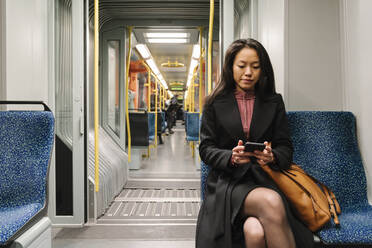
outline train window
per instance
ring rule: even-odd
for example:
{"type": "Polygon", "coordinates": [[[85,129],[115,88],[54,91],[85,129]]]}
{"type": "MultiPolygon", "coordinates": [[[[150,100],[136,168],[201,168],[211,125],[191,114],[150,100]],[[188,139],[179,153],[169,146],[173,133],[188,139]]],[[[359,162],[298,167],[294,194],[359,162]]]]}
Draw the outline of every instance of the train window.
{"type": "Polygon", "coordinates": [[[108,87],[108,96],[107,100],[108,108],[108,116],[107,123],[114,133],[115,133],[119,136],[120,119],[119,116],[119,71],[119,48],[120,42],[117,40],[109,40],[107,48],[108,74],[108,81],[107,79],[108,87]]]}
{"type": "Polygon", "coordinates": [[[258,0],[234,0],[234,31],[235,35],[234,39],[240,39],[249,37],[253,38],[257,38],[257,32],[258,26],[257,28],[258,4],[258,0]]]}
{"type": "Polygon", "coordinates": [[[103,32],[102,36],[103,40],[101,53],[102,61],[101,68],[102,72],[101,89],[101,95],[102,107],[101,111],[102,115],[102,127],[113,139],[117,144],[123,148],[125,147],[125,120],[124,116],[125,96],[124,88],[125,82],[124,83],[125,69],[125,36],[124,31],[118,30],[103,32]]]}

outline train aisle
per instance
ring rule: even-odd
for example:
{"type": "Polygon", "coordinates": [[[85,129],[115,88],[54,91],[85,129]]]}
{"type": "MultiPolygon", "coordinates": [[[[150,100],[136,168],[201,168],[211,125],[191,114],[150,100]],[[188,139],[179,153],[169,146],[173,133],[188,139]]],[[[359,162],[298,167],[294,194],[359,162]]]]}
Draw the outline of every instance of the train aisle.
{"type": "Polygon", "coordinates": [[[144,178],[181,179],[194,179],[194,181],[200,181],[200,171],[196,170],[199,162],[198,159],[193,159],[190,147],[185,139],[185,126],[179,121],[177,121],[176,126],[171,129],[175,132],[167,136],[163,135],[164,144],[158,144],[156,149],[152,148],[150,158],[142,161],[142,165],[140,170],[131,170],[130,175],[131,179],[138,178],[146,179],[144,178]]]}
{"type": "Polygon", "coordinates": [[[114,247],[131,248],[148,247],[155,248],[159,247],[186,248],[194,248],[195,231],[197,215],[200,207],[200,173],[197,169],[198,158],[193,160],[190,147],[185,140],[184,126],[178,121],[173,133],[168,136],[163,136],[164,144],[152,149],[150,158],[143,161],[142,168],[137,171],[130,171],[130,178],[124,189],[115,199],[106,213],[97,220],[97,224],[86,226],[80,229],[66,228],[59,231],[53,241],[53,247],[114,247]]]}

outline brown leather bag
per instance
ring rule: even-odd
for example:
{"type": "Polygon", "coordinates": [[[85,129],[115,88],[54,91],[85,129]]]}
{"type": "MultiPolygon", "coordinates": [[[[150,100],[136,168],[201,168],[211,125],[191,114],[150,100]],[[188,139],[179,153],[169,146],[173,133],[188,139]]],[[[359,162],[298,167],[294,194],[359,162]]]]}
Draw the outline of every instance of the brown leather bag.
{"type": "Polygon", "coordinates": [[[285,195],[295,210],[298,216],[310,230],[314,232],[320,229],[324,225],[333,217],[334,223],[339,226],[339,221],[337,215],[341,213],[340,207],[332,191],[326,186],[308,174],[299,166],[295,164],[291,164],[290,169],[277,171],[272,169],[267,165],[261,165],[262,169],[271,177],[278,187],[285,195]]]}

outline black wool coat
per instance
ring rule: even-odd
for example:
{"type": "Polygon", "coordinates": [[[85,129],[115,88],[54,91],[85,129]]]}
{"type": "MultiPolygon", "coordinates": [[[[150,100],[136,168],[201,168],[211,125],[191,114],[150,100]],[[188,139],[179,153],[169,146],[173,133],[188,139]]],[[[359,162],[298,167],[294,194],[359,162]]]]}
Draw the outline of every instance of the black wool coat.
{"type": "MultiPolygon", "coordinates": [[[[235,168],[230,166],[230,161],[232,154],[232,149],[237,145],[239,140],[247,141],[242,126],[238,105],[233,92],[216,97],[212,104],[206,105],[203,112],[201,125],[199,150],[201,159],[211,168],[207,180],[204,200],[199,213],[196,234],[196,248],[215,248],[242,247],[231,242],[233,234],[231,220],[231,193],[233,189],[242,179],[248,175],[256,181],[259,185],[273,189],[281,195],[286,208],[287,216],[296,240],[297,247],[305,248],[313,246],[313,237],[311,232],[298,220],[293,215],[291,209],[283,195],[271,180],[255,162],[235,168]]],[[[282,169],[288,168],[292,159],[293,148],[289,134],[287,118],[284,103],[280,93],[264,99],[256,95],[249,135],[249,141],[254,142],[270,141],[276,160],[276,165],[282,169]]]]}

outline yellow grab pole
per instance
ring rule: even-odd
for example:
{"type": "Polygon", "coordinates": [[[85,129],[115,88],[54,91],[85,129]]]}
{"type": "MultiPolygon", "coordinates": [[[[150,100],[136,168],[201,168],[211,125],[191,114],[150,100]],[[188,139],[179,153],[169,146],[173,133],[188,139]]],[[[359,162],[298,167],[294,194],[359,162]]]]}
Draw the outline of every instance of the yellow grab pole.
{"type": "Polygon", "coordinates": [[[212,48],[213,32],[214,6],[214,0],[210,0],[210,11],[209,28],[208,47],[208,94],[210,94],[212,90],[212,48]]]}
{"type": "Polygon", "coordinates": [[[148,112],[152,111],[151,110],[151,92],[152,94],[151,90],[152,92],[151,85],[151,69],[146,65],[147,70],[148,74],[148,112]]]}
{"type": "MultiPolygon", "coordinates": [[[[148,88],[148,95],[147,93],[148,100],[148,104],[147,102],[148,110],[146,111],[150,112],[151,110],[151,101],[150,103],[151,97],[151,70],[149,66],[145,63],[146,62],[142,60],[141,63],[142,61],[143,67],[144,65],[147,71],[148,75],[148,77],[147,84],[146,83],[145,86],[147,85],[148,88]]],[[[150,157],[150,144],[148,147],[148,152],[147,157],[150,157]]]]}
{"type": "MultiPolygon", "coordinates": [[[[147,84],[148,90],[147,94],[148,92],[147,98],[148,96],[148,104],[147,102],[148,108],[148,112],[152,111],[151,110],[151,70],[149,66],[142,60],[143,61],[141,61],[145,68],[146,68],[148,75],[147,84]]],[[[146,84],[145,85],[146,87],[146,84]]]]}
{"type": "Polygon", "coordinates": [[[160,111],[161,113],[162,105],[162,85],[160,84],[159,99],[159,103],[158,103],[160,111]]]}
{"type": "Polygon", "coordinates": [[[158,80],[156,76],[154,74],[155,82],[155,138],[154,136],[155,142],[155,146],[157,146],[157,136],[158,132],[157,127],[157,121],[158,115],[157,117],[158,103],[158,80]]]}
{"type": "Polygon", "coordinates": [[[199,116],[202,112],[202,86],[203,88],[202,79],[203,81],[202,67],[203,63],[202,62],[202,39],[203,29],[204,28],[200,27],[200,33],[199,38],[200,48],[199,65],[199,116]]]}
{"type": "Polygon", "coordinates": [[[159,98],[160,102],[159,105],[160,103],[160,113],[162,111],[163,107],[163,102],[164,98],[163,91],[163,87],[164,86],[160,85],[160,94],[159,92],[160,96],[159,98]]]}
{"type": "Polygon", "coordinates": [[[98,133],[99,129],[98,125],[99,115],[99,94],[98,90],[99,90],[98,84],[99,80],[99,21],[98,23],[99,17],[99,1],[95,0],[94,3],[94,126],[95,148],[95,191],[98,192],[99,190],[99,137],[98,133]]]}
{"type": "Polygon", "coordinates": [[[166,93],[165,87],[163,87],[162,90],[163,93],[162,94],[163,98],[162,96],[162,109],[165,109],[165,105],[166,93]]]}
{"type": "Polygon", "coordinates": [[[191,90],[191,94],[190,98],[191,106],[191,111],[189,112],[194,113],[195,111],[194,104],[195,88],[195,75],[194,73],[192,77],[191,90]]]}
{"type": "Polygon", "coordinates": [[[187,104],[188,110],[190,113],[190,100],[191,90],[191,86],[189,90],[188,89],[187,100],[187,104]]]}
{"type": "Polygon", "coordinates": [[[190,113],[191,109],[191,86],[190,89],[187,93],[187,106],[189,110],[190,113]]]}
{"type": "Polygon", "coordinates": [[[192,81],[192,85],[191,90],[192,88],[191,101],[191,110],[190,112],[194,113],[195,111],[195,85],[196,87],[195,83],[195,79],[197,75],[196,70],[197,72],[198,66],[196,66],[193,71],[192,81]]]}
{"type": "Polygon", "coordinates": [[[195,111],[195,73],[193,76],[192,85],[192,90],[191,101],[191,105],[192,111],[190,112],[194,113],[195,111]]]}
{"type": "Polygon", "coordinates": [[[128,95],[129,85],[129,71],[130,67],[131,47],[131,36],[133,27],[129,25],[128,30],[129,39],[128,50],[127,58],[126,71],[126,79],[125,77],[126,82],[125,87],[126,91],[125,95],[126,99],[126,119],[128,139],[128,162],[132,161],[131,160],[131,134],[130,130],[129,111],[129,99],[128,95]]]}

